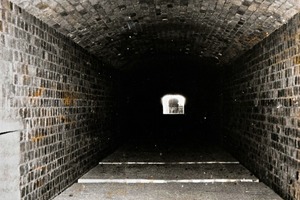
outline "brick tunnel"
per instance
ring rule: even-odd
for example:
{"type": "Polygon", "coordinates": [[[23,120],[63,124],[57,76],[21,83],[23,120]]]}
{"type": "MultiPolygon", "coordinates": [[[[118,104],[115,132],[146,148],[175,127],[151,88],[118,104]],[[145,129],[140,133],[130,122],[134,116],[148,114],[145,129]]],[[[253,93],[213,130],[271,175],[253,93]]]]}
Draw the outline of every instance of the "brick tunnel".
{"type": "MultiPolygon", "coordinates": [[[[125,181],[127,189],[120,184],[110,184],[114,189],[108,194],[105,184],[84,185],[101,196],[80,196],[76,199],[275,199],[300,200],[300,70],[300,2],[296,0],[101,0],[1,0],[0,7],[0,169],[0,200],[38,200],[58,199],[75,199],[76,195],[84,190],[77,181],[92,169],[99,168],[99,162],[110,161],[111,167],[100,166],[104,176],[117,176],[112,161],[117,161],[125,171],[135,167],[125,165],[132,161],[153,164],[152,168],[143,167],[151,174],[165,176],[166,172],[161,172],[161,163],[168,174],[177,174],[171,186],[160,184],[156,186],[152,177],[152,184],[141,183],[135,190],[125,181]],[[215,183],[209,178],[202,179],[199,174],[209,170],[215,161],[219,172],[226,168],[234,173],[248,169],[254,183],[245,183],[245,176],[230,183],[215,183]],[[199,183],[185,183],[181,180],[196,180],[184,178],[179,180],[178,176],[186,174],[175,163],[185,165],[185,171],[192,170],[199,183]],[[182,105],[176,97],[170,98],[164,114],[162,99],[165,95],[181,95],[186,100],[182,105]],[[250,188],[255,184],[262,184],[263,188],[254,192],[250,188]],[[225,188],[231,188],[237,194],[227,194],[225,188]],[[108,160],[118,153],[122,156],[114,160],[108,160]],[[119,150],[128,144],[126,153],[119,150]],[[155,148],[152,152],[146,152],[147,147],[155,148]],[[133,156],[145,152],[144,157],[133,156]],[[210,191],[213,196],[202,196],[210,191]],[[220,150],[210,153],[215,147],[220,150]],[[168,187],[165,192],[160,189],[168,187]],[[73,188],[72,194],[67,192],[73,188]]],[[[211,172],[217,180],[227,180],[222,173],[218,176],[211,172]]]]}

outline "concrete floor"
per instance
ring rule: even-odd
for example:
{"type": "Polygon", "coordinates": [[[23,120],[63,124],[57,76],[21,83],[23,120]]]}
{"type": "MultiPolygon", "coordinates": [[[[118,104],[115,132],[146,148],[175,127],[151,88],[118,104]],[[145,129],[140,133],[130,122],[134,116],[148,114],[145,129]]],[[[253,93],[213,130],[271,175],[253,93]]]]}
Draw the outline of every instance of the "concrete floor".
{"type": "Polygon", "coordinates": [[[265,185],[259,182],[259,180],[223,149],[210,144],[176,142],[172,143],[160,143],[153,141],[146,144],[131,142],[121,147],[115,152],[103,160],[94,168],[80,178],[77,183],[73,185],[53,200],[95,200],[118,199],[122,200],[133,199],[154,200],[177,199],[192,200],[197,199],[202,200],[231,200],[235,199],[250,200],[278,200],[282,199],[278,195],[265,185]]]}

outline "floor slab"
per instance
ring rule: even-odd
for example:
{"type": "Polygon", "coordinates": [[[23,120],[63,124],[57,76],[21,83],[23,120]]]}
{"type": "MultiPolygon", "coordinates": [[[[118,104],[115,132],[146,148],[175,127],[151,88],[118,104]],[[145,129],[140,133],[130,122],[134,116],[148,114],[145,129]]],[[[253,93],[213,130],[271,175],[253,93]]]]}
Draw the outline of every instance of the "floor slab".
{"type": "Polygon", "coordinates": [[[278,195],[262,183],[230,183],[188,184],[169,183],[167,184],[79,184],[77,183],[69,188],[54,200],[108,200],[112,199],[117,200],[190,200],[282,200],[278,195]]]}
{"type": "Polygon", "coordinates": [[[167,142],[163,143],[154,141],[149,141],[146,143],[139,143],[135,141],[127,143],[121,147],[116,151],[103,160],[103,162],[115,162],[113,161],[122,162],[150,162],[148,161],[157,162],[198,162],[221,161],[232,162],[238,161],[218,145],[213,145],[210,143],[192,142],[188,143],[182,142],[167,142]]]}
{"type": "Polygon", "coordinates": [[[137,179],[160,180],[198,180],[200,179],[205,180],[209,179],[214,180],[222,180],[220,179],[229,180],[250,180],[254,182],[259,180],[250,172],[246,168],[239,164],[198,164],[190,165],[182,164],[178,165],[174,164],[152,165],[144,164],[146,165],[132,164],[128,165],[128,164],[119,165],[111,164],[113,165],[106,164],[104,165],[99,165],[91,170],[79,179],[79,183],[84,183],[85,180],[94,180],[99,179],[103,180],[128,179],[137,179]]]}

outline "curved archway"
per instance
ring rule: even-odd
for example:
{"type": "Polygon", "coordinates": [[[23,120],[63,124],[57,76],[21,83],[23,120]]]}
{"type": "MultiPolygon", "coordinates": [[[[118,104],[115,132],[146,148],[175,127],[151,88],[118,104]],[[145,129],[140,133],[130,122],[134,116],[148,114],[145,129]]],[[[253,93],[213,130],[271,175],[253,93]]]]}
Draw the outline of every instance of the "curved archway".
{"type": "Polygon", "coordinates": [[[183,95],[175,94],[167,94],[162,97],[163,113],[164,114],[184,114],[184,108],[186,100],[186,99],[183,95]]]}

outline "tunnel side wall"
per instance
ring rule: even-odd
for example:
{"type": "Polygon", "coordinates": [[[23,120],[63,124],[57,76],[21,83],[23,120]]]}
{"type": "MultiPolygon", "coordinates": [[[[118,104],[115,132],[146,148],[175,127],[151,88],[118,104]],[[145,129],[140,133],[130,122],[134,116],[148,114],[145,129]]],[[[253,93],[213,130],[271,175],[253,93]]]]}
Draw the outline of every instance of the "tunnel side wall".
{"type": "Polygon", "coordinates": [[[20,173],[20,193],[21,199],[50,199],[59,193],[98,162],[100,157],[115,143],[117,130],[116,119],[116,92],[117,76],[115,72],[106,68],[102,63],[64,36],[8,1],[2,0],[0,4],[0,68],[1,72],[0,89],[0,119],[3,125],[4,121],[19,122],[24,125],[20,131],[20,160],[18,168],[20,173]]]}
{"type": "Polygon", "coordinates": [[[271,187],[285,199],[300,199],[300,119],[300,26],[300,16],[299,14],[294,17],[286,24],[252,49],[224,71],[224,97],[223,95],[224,108],[223,112],[224,116],[224,141],[229,150],[248,167],[264,182],[271,187]]]}

